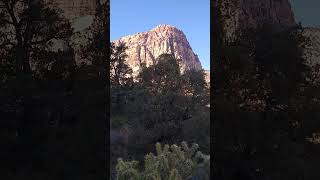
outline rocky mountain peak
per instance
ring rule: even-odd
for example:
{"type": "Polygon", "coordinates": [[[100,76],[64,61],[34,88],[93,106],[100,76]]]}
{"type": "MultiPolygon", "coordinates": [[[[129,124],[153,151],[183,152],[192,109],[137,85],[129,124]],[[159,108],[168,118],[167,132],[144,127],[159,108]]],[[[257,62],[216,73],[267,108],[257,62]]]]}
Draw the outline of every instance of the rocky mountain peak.
{"type": "Polygon", "coordinates": [[[181,64],[181,71],[183,72],[188,69],[194,69],[198,70],[202,69],[202,67],[198,57],[193,51],[185,35],[182,31],[175,27],[170,25],[165,25],[161,24],[146,32],[137,33],[133,35],[126,36],[114,41],[116,45],[121,42],[125,43],[128,48],[126,52],[128,56],[127,61],[129,65],[133,71],[133,75],[136,76],[139,72],[142,63],[146,64],[147,67],[155,63],[155,59],[160,55],[165,53],[170,54],[174,54],[175,57],[182,60],[181,64]]]}
{"type": "Polygon", "coordinates": [[[166,31],[177,32],[183,32],[176,27],[171,25],[163,24],[159,24],[161,25],[158,25],[154,28],[149,31],[155,31],[162,32],[166,31]]]}

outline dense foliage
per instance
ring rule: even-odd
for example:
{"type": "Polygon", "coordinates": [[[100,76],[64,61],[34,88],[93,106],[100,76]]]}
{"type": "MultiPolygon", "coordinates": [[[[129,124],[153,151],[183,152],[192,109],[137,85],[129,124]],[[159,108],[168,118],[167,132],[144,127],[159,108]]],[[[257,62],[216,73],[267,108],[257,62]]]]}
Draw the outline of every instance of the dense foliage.
{"type": "Polygon", "coordinates": [[[194,144],[189,148],[186,142],[182,142],[180,147],[174,144],[170,146],[166,144],[163,148],[160,143],[156,143],[156,155],[150,153],[144,156],[144,163],[143,170],[139,170],[139,165],[137,161],[123,161],[123,159],[119,158],[116,168],[117,172],[117,180],[147,180],[151,179],[156,180],[179,180],[196,178],[205,180],[209,180],[210,164],[210,156],[202,154],[198,149],[198,145],[194,144]],[[200,169],[201,167],[202,171],[200,169]]]}
{"type": "Polygon", "coordinates": [[[127,55],[125,53],[126,48],[124,44],[115,45],[111,45],[112,53],[110,62],[111,92],[111,136],[112,142],[111,161],[111,165],[114,166],[118,157],[142,160],[145,154],[154,150],[153,145],[158,142],[173,144],[184,140],[198,143],[205,153],[209,153],[210,135],[210,121],[209,108],[205,106],[209,103],[209,92],[204,77],[204,71],[189,70],[182,74],[179,65],[179,60],[170,54],[165,54],[161,55],[156,59],[156,63],[147,67],[142,64],[141,70],[137,77],[133,81],[132,72],[126,62],[127,55]],[[113,136],[119,136],[122,138],[113,138],[113,136]]]}

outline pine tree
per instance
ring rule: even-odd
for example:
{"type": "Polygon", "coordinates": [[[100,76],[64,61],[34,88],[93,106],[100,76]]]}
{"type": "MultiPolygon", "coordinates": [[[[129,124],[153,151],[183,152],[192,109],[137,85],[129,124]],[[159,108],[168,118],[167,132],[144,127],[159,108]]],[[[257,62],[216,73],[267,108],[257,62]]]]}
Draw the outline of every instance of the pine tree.
{"type": "Polygon", "coordinates": [[[123,43],[116,45],[113,43],[111,43],[111,50],[110,69],[110,78],[111,86],[116,88],[119,87],[129,85],[129,83],[132,83],[132,71],[126,61],[128,56],[127,56],[126,52],[127,46],[123,43]]]}
{"type": "Polygon", "coordinates": [[[111,112],[115,115],[118,113],[122,114],[123,109],[128,97],[128,93],[131,88],[133,84],[132,70],[129,66],[126,61],[127,56],[126,52],[125,52],[127,48],[125,44],[123,43],[116,45],[113,43],[111,43],[111,49],[110,47],[111,52],[110,65],[110,79],[111,101],[111,112]]]}

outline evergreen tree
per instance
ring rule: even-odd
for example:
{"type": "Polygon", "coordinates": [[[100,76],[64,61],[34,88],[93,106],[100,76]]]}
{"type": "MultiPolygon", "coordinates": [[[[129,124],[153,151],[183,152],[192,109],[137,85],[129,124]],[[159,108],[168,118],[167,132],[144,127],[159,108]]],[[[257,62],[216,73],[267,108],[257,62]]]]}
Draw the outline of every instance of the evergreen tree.
{"type": "Polygon", "coordinates": [[[116,46],[114,43],[111,43],[111,50],[110,69],[110,81],[112,86],[116,88],[118,87],[127,85],[132,82],[132,71],[128,64],[126,62],[126,58],[128,57],[125,51],[126,51],[127,47],[123,42],[116,46]]]}
{"type": "Polygon", "coordinates": [[[155,142],[168,143],[174,143],[182,140],[185,136],[189,140],[200,142],[201,148],[205,148],[205,152],[209,152],[209,143],[210,139],[208,135],[209,125],[209,109],[204,106],[208,103],[209,99],[203,72],[188,71],[184,74],[180,73],[179,61],[172,54],[163,54],[156,59],[154,64],[148,67],[142,65],[141,71],[133,85],[128,88],[124,84],[120,86],[119,90],[111,92],[111,96],[115,98],[119,92],[124,93],[120,96],[126,101],[118,101],[118,108],[115,100],[112,105],[111,122],[113,128],[128,127],[130,134],[128,135],[127,150],[129,154],[125,154],[121,157],[132,156],[139,160],[143,159],[143,155],[151,150],[155,142]],[[189,132],[184,130],[185,127],[194,128],[189,132]],[[199,135],[198,131],[200,128],[202,133],[199,135]]]}
{"type": "Polygon", "coordinates": [[[20,1],[16,0],[2,0],[0,3],[0,21],[4,26],[8,38],[3,43],[7,45],[11,45],[11,48],[14,48],[14,54],[16,73],[31,73],[31,65],[32,61],[36,64],[46,60],[45,52],[49,42],[55,39],[62,40],[68,40],[72,32],[69,22],[60,15],[58,10],[47,7],[42,0],[24,0],[20,1]]]}
{"type": "Polygon", "coordinates": [[[198,106],[204,106],[210,103],[209,90],[207,86],[207,84],[205,80],[205,75],[203,70],[198,71],[194,70],[188,70],[182,75],[183,81],[182,89],[184,90],[186,95],[191,97],[190,99],[190,103],[191,111],[196,111],[195,107],[198,106]]]}
{"type": "Polygon", "coordinates": [[[118,45],[113,44],[115,43],[111,43],[111,48],[110,69],[110,75],[111,103],[111,112],[115,115],[118,113],[122,113],[126,102],[128,97],[128,92],[132,86],[133,84],[132,70],[129,66],[126,61],[127,56],[126,52],[125,52],[127,48],[123,42],[118,45]]]}
{"type": "MultiPolygon", "coordinates": [[[[302,88],[305,84],[305,76],[309,70],[305,63],[302,52],[303,46],[307,41],[302,35],[301,29],[296,28],[279,31],[271,25],[266,25],[257,29],[251,29],[243,30],[240,37],[237,41],[233,42],[220,41],[217,58],[214,64],[214,79],[215,119],[214,123],[215,153],[218,157],[223,157],[223,154],[227,154],[231,159],[221,158],[217,158],[215,167],[220,168],[220,172],[221,178],[227,174],[237,173],[233,171],[229,172],[223,172],[223,169],[237,169],[240,174],[247,177],[253,177],[260,176],[249,169],[256,166],[252,163],[247,163],[249,158],[257,161],[268,154],[279,152],[276,145],[285,146],[292,141],[296,143],[303,143],[302,137],[297,142],[292,134],[298,134],[302,133],[302,129],[297,129],[292,126],[292,122],[297,120],[296,112],[302,111],[299,104],[301,98],[302,88]],[[286,132],[286,142],[279,143],[280,134],[286,132]],[[226,163],[231,160],[233,155],[233,158],[240,157],[235,163],[226,163]],[[232,123],[232,127],[227,125],[232,123]]],[[[268,167],[270,163],[278,163],[269,161],[260,166],[268,167]]],[[[291,158],[294,154],[285,154],[291,158]]],[[[299,167],[298,162],[295,162],[294,166],[299,167]]]]}

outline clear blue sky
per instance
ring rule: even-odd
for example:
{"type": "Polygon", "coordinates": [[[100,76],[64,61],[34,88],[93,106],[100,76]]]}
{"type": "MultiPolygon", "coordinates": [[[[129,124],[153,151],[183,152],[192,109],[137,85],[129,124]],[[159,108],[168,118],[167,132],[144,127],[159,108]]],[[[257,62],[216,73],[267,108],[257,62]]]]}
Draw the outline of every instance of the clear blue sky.
{"type": "Polygon", "coordinates": [[[320,25],[320,0],[290,0],[292,9],[295,15],[296,22],[301,22],[303,26],[310,27],[319,27],[320,25]]]}
{"type": "Polygon", "coordinates": [[[160,24],[166,24],[175,26],[184,32],[193,50],[198,55],[204,69],[209,70],[210,68],[210,0],[110,0],[110,31],[111,41],[121,37],[139,32],[144,32],[149,30],[160,24]]]}

